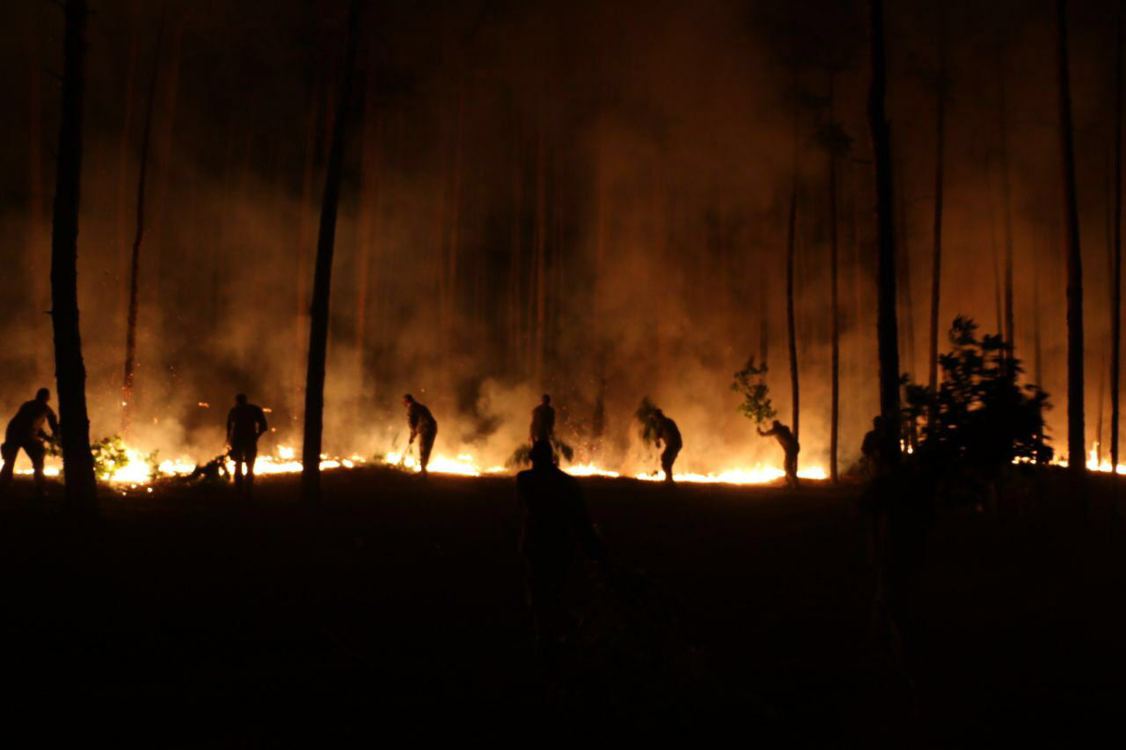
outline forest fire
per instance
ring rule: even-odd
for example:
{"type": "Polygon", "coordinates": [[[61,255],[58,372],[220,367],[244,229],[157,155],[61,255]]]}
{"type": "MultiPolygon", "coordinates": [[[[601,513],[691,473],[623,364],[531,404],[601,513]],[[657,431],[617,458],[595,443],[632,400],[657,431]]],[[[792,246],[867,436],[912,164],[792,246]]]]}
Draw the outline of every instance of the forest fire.
{"type": "MultiPolygon", "coordinates": [[[[189,478],[200,469],[200,464],[187,457],[155,461],[150,454],[132,447],[125,447],[123,457],[117,461],[106,461],[97,475],[101,482],[117,488],[144,488],[164,480],[189,478]]],[[[749,467],[733,467],[714,472],[678,472],[674,474],[676,481],[697,484],[764,485],[784,481],[785,475],[781,468],[760,463],[749,467]]],[[[451,455],[438,453],[432,457],[428,468],[431,473],[439,475],[472,477],[512,475],[516,469],[483,464],[471,453],[461,452],[451,455]]],[[[394,451],[370,459],[355,453],[346,457],[322,455],[320,470],[353,469],[366,466],[383,466],[414,474],[419,469],[417,456],[412,452],[405,453],[394,451]]],[[[293,447],[281,445],[271,454],[259,456],[255,465],[255,473],[260,476],[299,474],[303,467],[293,447]]],[[[564,470],[576,477],[627,478],[650,482],[663,480],[660,472],[623,473],[592,463],[577,463],[563,466],[564,470]]],[[[799,478],[816,481],[828,480],[828,474],[824,467],[817,465],[799,469],[799,478]]],[[[61,476],[61,462],[54,458],[48,458],[44,474],[51,479],[61,476]]],[[[234,462],[225,456],[223,466],[229,476],[234,473],[234,462]]],[[[16,470],[18,475],[31,476],[31,467],[21,463],[16,470]]]]}

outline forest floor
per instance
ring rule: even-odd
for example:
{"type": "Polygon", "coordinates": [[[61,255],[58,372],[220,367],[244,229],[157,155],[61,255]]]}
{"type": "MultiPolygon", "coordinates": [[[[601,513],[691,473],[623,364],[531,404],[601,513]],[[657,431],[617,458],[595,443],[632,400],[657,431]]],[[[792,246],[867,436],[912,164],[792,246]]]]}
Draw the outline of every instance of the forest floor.
{"type": "Polygon", "coordinates": [[[858,489],[808,485],[795,494],[776,487],[665,486],[631,480],[589,479],[581,481],[614,565],[609,584],[588,584],[572,593],[582,630],[558,670],[546,675],[532,636],[517,545],[519,515],[511,478],[410,477],[391,470],[365,469],[326,473],[324,507],[309,510],[297,502],[297,477],[260,478],[254,501],[239,500],[230,488],[165,487],[125,496],[106,493],[98,520],[75,520],[62,512],[60,485],[39,503],[19,480],[0,504],[0,663],[9,691],[2,713],[35,726],[41,738],[72,731],[159,746],[204,747],[337,744],[347,738],[525,737],[547,739],[611,728],[639,735],[672,732],[835,744],[960,745],[1075,737],[1109,725],[1118,736],[1126,679],[1126,533],[1111,496],[1120,483],[1100,478],[1089,511],[1080,514],[1056,472],[1016,481],[997,511],[950,510],[939,513],[927,545],[911,647],[913,692],[871,623],[873,581],[864,516],[857,510],[858,489]]]}

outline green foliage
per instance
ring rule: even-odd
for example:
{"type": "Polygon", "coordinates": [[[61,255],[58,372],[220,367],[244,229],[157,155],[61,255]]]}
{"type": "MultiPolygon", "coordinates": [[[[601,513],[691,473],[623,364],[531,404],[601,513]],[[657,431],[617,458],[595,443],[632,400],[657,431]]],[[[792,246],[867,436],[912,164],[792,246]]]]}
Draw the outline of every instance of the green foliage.
{"type": "Polygon", "coordinates": [[[765,379],[767,371],[767,365],[756,366],[753,354],[748,360],[744,368],[733,375],[734,380],[731,385],[731,390],[738,393],[743,397],[743,401],[738,407],[740,412],[748,418],[753,420],[757,425],[761,425],[774,418],[778,414],[772,405],[765,379]]]}
{"type": "Polygon", "coordinates": [[[923,385],[906,383],[904,416],[912,429],[922,422],[921,458],[941,466],[959,465],[985,477],[993,476],[1016,459],[1044,464],[1051,459],[1053,452],[1045,432],[1043,412],[1050,407],[1047,393],[1035,384],[1019,385],[1017,381],[1022,372],[1021,363],[1013,355],[1011,345],[999,335],[978,336],[978,327],[971,318],[957,316],[948,336],[953,349],[939,357],[942,379],[936,394],[923,385]]]}
{"type": "MultiPolygon", "coordinates": [[[[130,461],[122,438],[118,435],[113,435],[102,438],[91,446],[91,452],[93,457],[95,474],[97,478],[103,481],[108,481],[117,470],[128,465],[130,461]]],[[[155,453],[151,455],[155,458],[155,453]]]]}

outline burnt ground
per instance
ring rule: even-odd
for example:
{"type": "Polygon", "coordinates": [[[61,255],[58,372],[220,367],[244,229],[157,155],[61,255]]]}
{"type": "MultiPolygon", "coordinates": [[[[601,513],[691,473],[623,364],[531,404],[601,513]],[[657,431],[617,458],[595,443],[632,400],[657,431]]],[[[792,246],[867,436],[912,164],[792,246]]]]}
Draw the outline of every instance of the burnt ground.
{"type": "Polygon", "coordinates": [[[307,510],[296,502],[296,477],[261,480],[253,503],[239,501],[228,488],[161,488],[152,494],[104,497],[100,520],[81,522],[61,512],[58,485],[44,504],[31,501],[29,484],[19,482],[0,504],[0,640],[7,693],[5,731],[29,723],[42,739],[74,731],[157,746],[336,745],[346,739],[523,737],[531,741],[612,728],[642,736],[671,732],[819,744],[960,745],[1067,738],[1109,727],[1118,735],[1126,688],[1126,535],[1111,502],[1112,482],[1102,479],[1085,514],[1055,473],[1018,479],[997,511],[945,510],[937,516],[919,583],[911,661],[917,700],[870,624],[872,586],[864,519],[856,508],[857,489],[808,486],[796,495],[777,488],[654,485],[628,480],[584,480],[588,502],[613,559],[611,580],[572,591],[583,629],[557,672],[546,676],[530,633],[516,542],[519,521],[511,479],[416,478],[378,469],[326,474],[324,507],[307,510]]]}

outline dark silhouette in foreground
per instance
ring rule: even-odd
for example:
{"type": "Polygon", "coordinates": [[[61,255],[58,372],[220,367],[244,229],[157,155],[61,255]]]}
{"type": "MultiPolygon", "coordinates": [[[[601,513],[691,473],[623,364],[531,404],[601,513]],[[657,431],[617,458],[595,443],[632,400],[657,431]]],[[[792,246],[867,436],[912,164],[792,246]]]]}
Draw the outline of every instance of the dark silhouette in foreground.
{"type": "Polygon", "coordinates": [[[551,405],[551,395],[543,394],[541,403],[533,409],[529,435],[531,444],[541,441],[550,442],[554,439],[555,409],[551,405]]]}
{"type": "Polygon", "coordinates": [[[227,438],[230,449],[229,454],[235,464],[234,475],[236,490],[249,496],[252,492],[258,439],[269,428],[263,411],[259,406],[249,403],[246,395],[239,392],[236,396],[236,404],[229,412],[227,420],[227,438]]]}
{"type": "Polygon", "coordinates": [[[436,420],[426,406],[416,401],[412,395],[408,393],[403,396],[403,403],[407,410],[407,417],[410,430],[409,447],[417,437],[419,441],[419,458],[420,472],[422,476],[428,476],[428,466],[438,427],[436,420]]]}
{"type": "Polygon", "coordinates": [[[530,453],[533,468],[518,473],[516,480],[518,500],[524,514],[519,548],[526,562],[526,590],[537,638],[542,648],[551,651],[570,636],[574,626],[564,604],[564,590],[575,560],[575,551],[580,549],[591,559],[604,563],[605,555],[599,538],[589,518],[581,490],[577,481],[554,465],[552,447],[547,441],[536,441],[530,453]]]}
{"type": "Polygon", "coordinates": [[[4,443],[0,448],[3,460],[3,467],[0,471],[0,481],[5,486],[10,483],[13,477],[14,466],[20,449],[26,453],[33,464],[36,493],[42,495],[44,487],[44,460],[46,453],[46,440],[57,438],[59,430],[57,417],[49,405],[50,393],[47,388],[40,388],[37,393],[35,399],[25,402],[7,425],[4,443]],[[50,427],[51,435],[47,435],[43,430],[45,424],[50,427]]]}
{"type": "Polygon", "coordinates": [[[774,437],[782,448],[784,452],[784,467],[787,485],[795,489],[800,485],[797,474],[798,458],[800,447],[798,441],[790,429],[778,420],[774,420],[771,429],[765,431],[757,427],[758,435],[765,437],[774,437]]]}
{"type": "Polygon", "coordinates": [[[656,409],[652,416],[654,427],[655,443],[658,448],[664,447],[660,457],[666,483],[674,483],[673,467],[677,457],[683,447],[682,437],[675,421],[665,415],[660,409],[656,409]]]}

